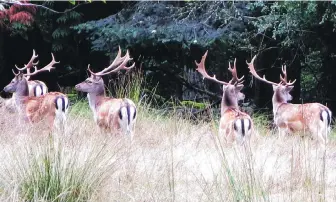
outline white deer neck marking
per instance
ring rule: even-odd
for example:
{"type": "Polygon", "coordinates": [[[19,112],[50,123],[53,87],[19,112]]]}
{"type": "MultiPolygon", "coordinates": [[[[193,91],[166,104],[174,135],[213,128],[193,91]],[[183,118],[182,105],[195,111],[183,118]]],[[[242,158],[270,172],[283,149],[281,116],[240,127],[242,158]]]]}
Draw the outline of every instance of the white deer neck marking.
{"type": "Polygon", "coordinates": [[[97,99],[97,95],[92,93],[87,93],[88,100],[91,111],[92,110],[94,118],[94,121],[97,122],[97,116],[96,109],[97,99]]]}
{"type": "Polygon", "coordinates": [[[99,100],[103,97],[105,97],[105,93],[103,90],[102,92],[96,93],[87,93],[87,97],[89,102],[90,109],[92,110],[95,122],[96,120],[97,122],[97,107],[99,100]]]}

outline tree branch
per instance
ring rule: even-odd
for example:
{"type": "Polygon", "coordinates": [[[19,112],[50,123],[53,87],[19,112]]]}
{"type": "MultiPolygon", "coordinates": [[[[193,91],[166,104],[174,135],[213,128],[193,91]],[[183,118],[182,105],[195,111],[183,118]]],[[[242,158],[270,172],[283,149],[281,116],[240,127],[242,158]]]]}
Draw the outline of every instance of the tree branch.
{"type": "Polygon", "coordinates": [[[88,4],[90,2],[85,2],[77,5],[70,9],[66,9],[66,10],[62,12],[54,10],[45,6],[37,4],[27,3],[15,2],[11,2],[4,0],[0,0],[0,3],[9,4],[7,5],[12,5],[29,6],[33,6],[42,8],[58,14],[63,14],[71,11],[82,5],[88,4]]]}

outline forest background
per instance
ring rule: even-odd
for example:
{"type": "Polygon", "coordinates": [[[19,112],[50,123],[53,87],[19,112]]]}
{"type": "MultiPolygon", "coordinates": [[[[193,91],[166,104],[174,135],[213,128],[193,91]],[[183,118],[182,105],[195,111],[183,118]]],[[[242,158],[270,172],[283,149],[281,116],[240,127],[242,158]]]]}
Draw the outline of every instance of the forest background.
{"type": "MultiPolygon", "coordinates": [[[[1,90],[13,77],[12,70],[16,64],[21,66],[28,62],[34,48],[39,56],[40,65],[47,64],[51,59],[50,53],[54,53],[56,60],[60,62],[52,72],[39,75],[33,78],[45,81],[51,91],[61,90],[80,97],[72,87],[86,78],[88,63],[96,71],[104,68],[115,58],[119,44],[124,52],[128,49],[137,67],[129,73],[131,80],[133,74],[139,73],[146,79],[146,85],[138,100],[150,93],[156,97],[156,106],[160,107],[167,103],[192,108],[196,114],[209,107],[218,109],[222,92],[221,86],[202,79],[196,69],[194,61],[199,61],[204,52],[209,49],[206,65],[207,70],[222,80],[229,80],[228,64],[237,58],[238,76],[245,76],[245,86],[243,90],[246,96],[243,104],[243,108],[270,113],[272,92],[271,87],[252,78],[247,69],[246,60],[250,61],[254,55],[258,54],[255,66],[260,75],[266,75],[267,79],[278,82],[282,64],[287,66],[287,71],[290,80],[296,79],[292,103],[319,102],[325,104],[334,112],[336,108],[336,95],[335,91],[336,81],[335,61],[336,45],[335,35],[336,21],[336,8],[335,1],[316,2],[312,1],[307,2],[287,1],[276,2],[264,1],[249,2],[231,1],[142,1],[138,2],[122,1],[65,1],[61,2],[49,1],[0,1],[0,86],[1,90]]],[[[110,75],[105,78],[107,87],[118,83],[125,75],[110,75]]],[[[10,96],[1,91],[2,98],[10,96]]]]}

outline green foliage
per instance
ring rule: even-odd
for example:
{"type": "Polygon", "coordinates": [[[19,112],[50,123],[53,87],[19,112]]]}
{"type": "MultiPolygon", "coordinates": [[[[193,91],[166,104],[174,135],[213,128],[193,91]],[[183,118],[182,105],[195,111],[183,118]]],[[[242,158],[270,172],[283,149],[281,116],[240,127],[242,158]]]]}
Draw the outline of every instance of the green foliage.
{"type": "MultiPolygon", "coordinates": [[[[120,76],[116,79],[108,83],[109,89],[110,89],[114,90],[112,91],[115,92],[115,96],[118,98],[128,98],[135,102],[137,104],[139,104],[143,90],[144,90],[146,82],[142,72],[141,69],[134,69],[129,72],[125,74],[120,74],[120,76]]],[[[114,97],[113,93],[109,93],[113,95],[114,97]]]]}
{"type": "Polygon", "coordinates": [[[69,161],[62,158],[62,153],[61,148],[57,147],[51,140],[51,144],[43,150],[41,154],[36,157],[34,157],[29,168],[25,174],[26,176],[21,183],[21,190],[22,196],[25,201],[45,200],[50,201],[87,201],[92,191],[90,187],[92,186],[91,182],[86,181],[85,171],[82,171],[74,167],[74,160],[68,164],[62,161],[69,161]]]}
{"type": "Polygon", "coordinates": [[[180,104],[183,106],[191,108],[200,109],[204,109],[208,106],[204,103],[201,103],[193,101],[187,100],[183,100],[185,101],[181,101],[180,104]]]}
{"type": "MultiPolygon", "coordinates": [[[[45,40],[52,42],[52,51],[57,52],[62,51],[73,52],[74,50],[73,44],[71,43],[74,37],[73,32],[70,27],[79,23],[82,18],[82,14],[76,11],[77,10],[72,10],[59,14],[50,11],[46,9],[40,9],[37,16],[38,20],[38,25],[42,33],[45,37],[45,40]]],[[[55,7],[55,2],[51,1],[42,3],[47,7],[51,9],[55,7]]],[[[72,5],[70,4],[69,9],[72,5]]]]}
{"type": "Polygon", "coordinates": [[[11,31],[10,35],[12,36],[19,35],[25,39],[28,40],[27,32],[30,27],[29,25],[24,24],[17,22],[13,22],[15,23],[11,23],[11,31]]]}
{"type": "Polygon", "coordinates": [[[69,112],[69,116],[74,117],[79,117],[92,118],[92,113],[90,108],[89,107],[87,99],[81,100],[76,99],[76,100],[71,102],[75,104],[71,105],[71,107],[69,112]]]}
{"type": "Polygon", "coordinates": [[[311,1],[303,2],[295,2],[291,1],[277,2],[272,3],[264,1],[249,3],[249,9],[256,16],[249,22],[258,30],[257,39],[260,39],[258,44],[260,53],[267,50],[274,45],[279,48],[277,54],[279,55],[277,61],[279,66],[285,63],[281,60],[288,60],[290,68],[299,73],[298,77],[301,77],[301,86],[302,84],[301,96],[304,100],[315,99],[321,99],[326,96],[327,89],[322,87],[328,82],[326,78],[328,75],[321,73],[329,70],[325,69],[331,68],[326,65],[325,61],[330,59],[330,55],[333,50],[333,39],[328,36],[334,34],[336,18],[335,15],[336,7],[333,3],[311,1]],[[296,66],[291,66],[291,64],[296,64],[296,66]]]}
{"type": "Polygon", "coordinates": [[[244,7],[245,1],[234,5],[230,2],[203,2],[193,1],[180,3],[174,2],[138,2],[133,6],[126,7],[121,11],[104,19],[82,23],[72,27],[79,35],[85,37],[91,44],[91,50],[96,51],[101,51],[112,57],[111,53],[120,45],[123,49],[128,48],[135,62],[144,64],[144,74],[149,80],[148,84],[150,89],[160,83],[156,92],[167,100],[172,96],[181,97],[180,87],[184,86],[194,90],[198,88],[185,78],[185,69],[195,69],[194,61],[201,51],[202,55],[206,49],[210,49],[208,60],[210,69],[225,75],[229,72],[228,71],[222,72],[223,64],[229,60],[234,58],[233,55],[242,50],[246,50],[250,51],[244,30],[247,24],[242,16],[246,14],[244,7]],[[220,58],[215,56],[220,54],[220,58]]]}
{"type": "Polygon", "coordinates": [[[70,11],[63,14],[55,20],[58,26],[53,32],[52,35],[53,39],[53,45],[52,47],[55,52],[64,50],[66,48],[68,49],[73,47],[68,43],[68,38],[70,38],[71,37],[73,33],[69,26],[71,26],[79,23],[81,19],[81,14],[76,11],[70,11]]]}
{"type": "Polygon", "coordinates": [[[186,2],[185,6],[176,6],[172,3],[167,3],[139,2],[133,7],[127,8],[119,13],[102,20],[83,23],[73,27],[78,33],[86,33],[88,41],[91,41],[93,50],[104,51],[111,51],[111,47],[121,43],[124,46],[132,46],[138,44],[144,47],[149,46],[155,46],[158,44],[168,44],[174,42],[183,43],[182,47],[187,49],[192,44],[203,46],[207,46],[219,39],[229,32],[230,34],[225,36],[237,39],[239,34],[235,32],[244,29],[239,17],[240,16],[233,13],[240,9],[231,9],[228,3],[224,2],[196,2],[186,2]],[[233,28],[227,27],[230,23],[234,23],[233,28]],[[236,29],[234,32],[230,29],[236,29]]]}

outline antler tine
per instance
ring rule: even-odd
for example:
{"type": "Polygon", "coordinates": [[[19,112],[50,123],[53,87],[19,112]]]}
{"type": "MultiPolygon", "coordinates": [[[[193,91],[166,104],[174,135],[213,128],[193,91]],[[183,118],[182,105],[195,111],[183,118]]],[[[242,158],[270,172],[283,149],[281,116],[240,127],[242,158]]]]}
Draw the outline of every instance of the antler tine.
{"type": "Polygon", "coordinates": [[[243,82],[244,76],[243,76],[240,78],[239,79],[237,75],[236,62],[236,57],[234,61],[234,66],[232,69],[231,64],[229,61],[229,66],[228,70],[230,71],[232,75],[232,79],[228,82],[232,84],[234,82],[235,84],[239,84],[237,83],[242,84],[243,82]]]}
{"type": "Polygon", "coordinates": [[[256,60],[256,54],[251,61],[249,64],[246,60],[246,62],[250,71],[253,76],[260,80],[265,82],[266,83],[273,85],[279,85],[280,83],[279,84],[274,82],[268,81],[265,77],[265,75],[262,77],[259,76],[256,71],[254,67],[254,63],[253,65],[255,58],[256,60]]]}
{"type": "Polygon", "coordinates": [[[126,59],[126,57],[130,57],[128,56],[127,56],[128,50],[127,51],[126,55],[123,57],[121,57],[121,49],[119,45],[118,48],[118,52],[116,57],[112,63],[106,68],[96,74],[102,74],[107,72],[119,65],[126,59]]]}
{"type": "Polygon", "coordinates": [[[13,74],[16,76],[21,72],[19,70],[19,73],[15,73],[14,69],[12,69],[13,74]]]}
{"type": "MultiPolygon", "coordinates": [[[[100,76],[106,75],[109,74],[116,72],[117,72],[123,69],[127,71],[131,69],[135,66],[135,64],[134,62],[131,66],[127,67],[126,64],[130,61],[134,59],[132,58],[130,58],[129,53],[128,49],[124,57],[120,58],[120,60],[123,59],[122,63],[117,67],[107,72],[108,69],[112,69],[110,68],[109,68],[105,70],[98,73],[94,73],[95,75],[100,76]]],[[[115,59],[113,63],[117,60],[115,59]]],[[[109,66],[112,67],[112,65],[109,66]]],[[[119,63],[114,63],[117,64],[119,63]]]]}
{"type": "Polygon", "coordinates": [[[33,54],[30,60],[23,68],[19,68],[15,65],[18,70],[21,71],[26,70],[27,68],[27,70],[33,67],[34,66],[35,66],[40,62],[38,61],[34,63],[34,60],[39,56],[35,54],[35,50],[33,48],[33,54]]]}
{"type": "Polygon", "coordinates": [[[280,79],[284,84],[284,85],[288,86],[292,85],[296,82],[296,78],[293,82],[289,81],[288,83],[287,78],[287,76],[286,65],[283,65],[281,69],[282,69],[282,74],[283,72],[284,76],[283,78],[281,74],[280,75],[280,79]]]}
{"type": "Polygon", "coordinates": [[[208,74],[205,69],[205,60],[207,56],[208,52],[208,49],[203,56],[200,62],[201,63],[197,63],[197,61],[195,61],[196,67],[197,65],[196,71],[198,71],[203,77],[221,84],[224,85],[228,85],[229,83],[222,81],[216,79],[216,75],[212,76],[212,77],[208,75],[208,74]]]}
{"type": "Polygon", "coordinates": [[[93,75],[97,75],[93,72],[92,71],[90,68],[90,64],[88,64],[88,71],[93,75]]]}
{"type": "Polygon", "coordinates": [[[131,58],[130,58],[128,50],[127,51],[124,57],[121,57],[121,49],[119,45],[119,49],[116,57],[112,63],[107,67],[102,70],[102,71],[95,73],[89,68],[89,66],[88,65],[88,70],[92,75],[101,76],[105,75],[118,71],[122,69],[124,69],[128,70],[134,67],[136,65],[129,66],[131,67],[126,67],[127,62],[133,59],[131,58]],[[117,66],[119,67],[116,67],[117,66]]]}
{"type": "Polygon", "coordinates": [[[282,65],[281,69],[284,76],[283,78],[281,74],[280,75],[280,80],[286,84],[287,84],[287,78],[286,65],[282,65]]]}
{"type": "Polygon", "coordinates": [[[43,67],[44,68],[38,70],[36,66],[34,66],[34,72],[30,73],[30,72],[23,75],[28,76],[36,75],[38,73],[45,71],[49,71],[49,72],[53,69],[55,68],[54,65],[60,63],[59,61],[57,62],[54,57],[53,53],[51,53],[52,59],[52,61],[47,65],[43,67]]]}

